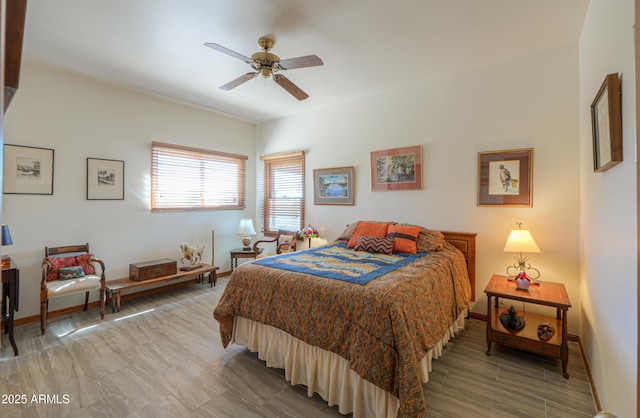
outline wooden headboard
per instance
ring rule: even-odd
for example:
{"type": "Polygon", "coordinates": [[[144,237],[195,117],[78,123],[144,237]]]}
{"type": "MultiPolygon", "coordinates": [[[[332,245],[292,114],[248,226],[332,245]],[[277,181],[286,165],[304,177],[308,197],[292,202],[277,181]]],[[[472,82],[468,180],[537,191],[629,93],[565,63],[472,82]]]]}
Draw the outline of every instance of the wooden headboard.
{"type": "Polygon", "coordinates": [[[477,233],[453,232],[445,231],[441,231],[444,236],[446,241],[450,243],[462,252],[466,260],[471,288],[471,300],[475,302],[475,284],[476,262],[476,244],[475,242],[477,233]]]}

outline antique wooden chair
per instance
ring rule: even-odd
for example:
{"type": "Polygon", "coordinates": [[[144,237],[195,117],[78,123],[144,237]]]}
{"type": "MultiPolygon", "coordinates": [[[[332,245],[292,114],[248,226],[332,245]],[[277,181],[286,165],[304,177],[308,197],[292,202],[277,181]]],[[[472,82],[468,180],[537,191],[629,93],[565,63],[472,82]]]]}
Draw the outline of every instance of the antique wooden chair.
{"type": "Polygon", "coordinates": [[[259,244],[269,244],[271,243],[275,244],[275,249],[271,251],[263,251],[257,258],[296,251],[296,246],[298,235],[298,231],[278,230],[277,235],[273,238],[256,241],[253,246],[253,250],[257,255],[260,247],[259,244]]]}
{"type": "Polygon", "coordinates": [[[40,296],[41,306],[40,314],[42,336],[46,331],[49,299],[56,297],[85,292],[84,310],[86,311],[88,307],[89,292],[93,290],[100,290],[100,317],[104,319],[106,292],[105,266],[103,261],[94,257],[89,250],[89,243],[79,245],[73,245],[58,247],[45,247],[45,257],[42,262],[42,276],[40,296]],[[100,266],[99,276],[96,264],[100,266]]]}

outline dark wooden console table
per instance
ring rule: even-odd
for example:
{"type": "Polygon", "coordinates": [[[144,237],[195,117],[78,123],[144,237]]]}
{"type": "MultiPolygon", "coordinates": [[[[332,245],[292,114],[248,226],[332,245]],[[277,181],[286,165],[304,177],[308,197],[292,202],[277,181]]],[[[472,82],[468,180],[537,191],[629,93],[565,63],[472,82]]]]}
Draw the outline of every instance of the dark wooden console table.
{"type": "Polygon", "coordinates": [[[2,326],[3,324],[5,334],[8,334],[10,343],[13,349],[14,355],[18,356],[18,349],[14,337],[14,314],[19,308],[19,270],[11,259],[10,267],[2,270],[1,280],[2,284],[2,291],[3,295],[1,312],[2,316],[2,326]]]}

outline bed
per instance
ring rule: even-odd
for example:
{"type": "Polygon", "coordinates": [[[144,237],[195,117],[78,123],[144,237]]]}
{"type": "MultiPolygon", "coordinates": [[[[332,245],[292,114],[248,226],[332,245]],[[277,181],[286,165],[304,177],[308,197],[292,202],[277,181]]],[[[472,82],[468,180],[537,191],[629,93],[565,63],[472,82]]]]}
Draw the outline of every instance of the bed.
{"type": "MultiPolygon", "coordinates": [[[[337,405],[342,414],[352,413],[354,417],[396,417],[400,410],[404,417],[421,417],[427,413],[422,383],[427,381],[432,359],[439,357],[448,340],[463,327],[470,303],[474,299],[475,269],[475,234],[432,231],[423,227],[388,222],[388,228],[403,231],[413,227],[416,254],[378,254],[374,251],[356,251],[360,242],[372,238],[359,233],[356,248],[347,248],[359,231],[358,225],[380,223],[359,221],[348,226],[336,241],[321,247],[244,263],[234,271],[214,311],[214,318],[219,321],[221,340],[225,347],[232,343],[248,347],[271,367],[284,368],[287,381],[307,386],[309,396],[316,392],[331,405],[337,405]],[[350,278],[328,277],[332,274],[349,275],[353,269],[361,271],[350,278]],[[346,258],[348,273],[339,270],[346,258]],[[337,273],[325,273],[339,264],[337,273]],[[395,262],[402,266],[389,268],[395,262]]],[[[406,234],[395,234],[397,243],[401,237],[406,239],[406,234]]]]}

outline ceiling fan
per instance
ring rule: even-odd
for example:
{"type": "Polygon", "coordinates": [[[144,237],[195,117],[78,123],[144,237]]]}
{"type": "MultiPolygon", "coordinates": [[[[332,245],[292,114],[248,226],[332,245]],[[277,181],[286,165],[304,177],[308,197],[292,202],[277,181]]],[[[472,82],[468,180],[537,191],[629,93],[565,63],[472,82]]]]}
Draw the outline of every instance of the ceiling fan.
{"type": "Polygon", "coordinates": [[[275,82],[298,100],[303,100],[309,97],[305,92],[283,75],[278,72],[282,71],[323,65],[323,61],[315,55],[310,55],[282,60],[276,55],[270,52],[276,42],[272,39],[267,37],[262,37],[257,41],[262,52],[257,52],[248,57],[215,43],[205,43],[204,45],[215,50],[226,54],[241,60],[249,64],[256,71],[247,73],[239,77],[220,87],[223,90],[230,90],[252,79],[260,74],[265,78],[272,77],[275,82]]]}

